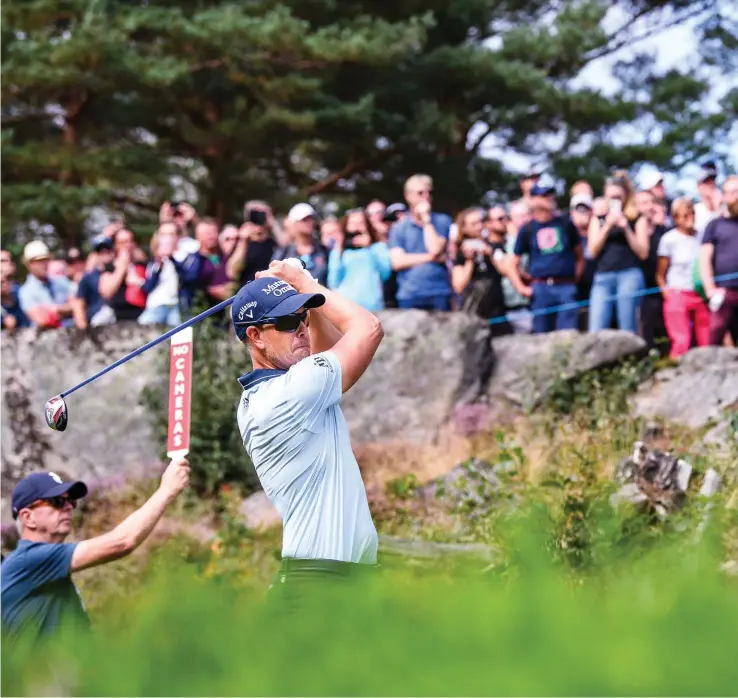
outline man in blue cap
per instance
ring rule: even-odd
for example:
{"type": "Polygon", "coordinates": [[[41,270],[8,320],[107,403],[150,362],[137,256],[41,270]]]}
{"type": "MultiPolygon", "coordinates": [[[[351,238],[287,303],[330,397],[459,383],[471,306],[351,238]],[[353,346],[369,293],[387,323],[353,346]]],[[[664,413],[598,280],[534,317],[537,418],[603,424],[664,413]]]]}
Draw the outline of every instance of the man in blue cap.
{"type": "Polygon", "coordinates": [[[521,228],[516,241],[510,279],[518,292],[530,298],[533,315],[533,333],[542,333],[564,329],[577,329],[576,285],[583,272],[585,262],[579,232],[569,217],[560,216],[557,212],[554,183],[541,177],[530,190],[532,220],[521,228]],[[529,256],[529,273],[532,278],[530,286],[524,285],[520,278],[520,258],[525,255],[529,256]],[[555,313],[550,310],[559,306],[566,306],[555,313]]]}
{"type": "Polygon", "coordinates": [[[71,573],[127,556],[149,536],[167,507],[189,483],[189,466],[185,458],[171,462],[162,476],[159,488],[145,504],[110,532],[78,543],[64,543],[72,528],[72,515],[78,500],[87,495],[87,486],[81,481],[66,482],[54,472],[35,473],[24,478],[17,484],[12,493],[12,512],[20,527],[20,539],[16,548],[2,563],[1,574],[2,628],[4,638],[14,640],[22,637],[33,641],[51,633],[64,623],[87,627],[89,622],[77,589],[71,579],[71,573]]]}
{"type": "Polygon", "coordinates": [[[231,308],[234,330],[249,352],[254,370],[238,379],[244,390],[236,413],[241,436],[265,492],[283,520],[282,566],[279,577],[279,589],[288,595],[305,578],[349,576],[376,563],[378,539],[369,510],[364,484],[350,442],[348,427],[340,409],[341,396],[352,387],[368,367],[384,335],[379,318],[353,302],[318,284],[305,270],[292,266],[289,261],[275,261],[240,290],[231,308]]]}

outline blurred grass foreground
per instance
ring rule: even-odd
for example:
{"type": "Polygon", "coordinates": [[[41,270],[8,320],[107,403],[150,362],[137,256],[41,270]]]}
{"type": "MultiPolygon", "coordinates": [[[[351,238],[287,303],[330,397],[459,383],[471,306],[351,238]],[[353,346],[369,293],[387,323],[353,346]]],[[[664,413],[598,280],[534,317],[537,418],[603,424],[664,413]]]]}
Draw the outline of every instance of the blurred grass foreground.
{"type": "MultiPolygon", "coordinates": [[[[371,579],[328,589],[298,611],[287,612],[266,600],[264,584],[238,584],[227,576],[214,577],[172,545],[154,554],[134,593],[123,591],[97,614],[93,634],[79,636],[68,630],[55,644],[29,651],[3,646],[2,689],[4,695],[618,695],[736,695],[738,683],[738,583],[720,567],[724,544],[721,517],[716,517],[696,544],[693,536],[667,537],[624,558],[618,550],[600,551],[597,570],[576,574],[549,552],[545,514],[532,508],[510,520],[503,559],[494,565],[427,569],[390,563],[371,579]]],[[[613,521],[602,520],[599,531],[605,531],[613,521]]]]}

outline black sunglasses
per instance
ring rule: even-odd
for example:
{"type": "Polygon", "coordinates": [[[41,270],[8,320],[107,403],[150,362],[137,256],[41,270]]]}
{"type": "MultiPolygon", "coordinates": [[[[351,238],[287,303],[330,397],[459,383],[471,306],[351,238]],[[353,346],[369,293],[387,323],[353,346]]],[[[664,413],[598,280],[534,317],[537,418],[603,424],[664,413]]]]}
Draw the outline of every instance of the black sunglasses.
{"type": "Polygon", "coordinates": [[[257,322],[251,323],[238,323],[253,326],[260,326],[273,325],[277,331],[282,332],[293,333],[297,331],[302,323],[307,323],[308,315],[308,309],[301,312],[274,318],[265,318],[257,322]]]}
{"type": "Polygon", "coordinates": [[[56,497],[45,498],[31,504],[28,508],[35,508],[44,504],[48,504],[58,510],[63,509],[66,503],[70,503],[73,509],[77,507],[77,501],[78,500],[61,495],[56,497]]]}

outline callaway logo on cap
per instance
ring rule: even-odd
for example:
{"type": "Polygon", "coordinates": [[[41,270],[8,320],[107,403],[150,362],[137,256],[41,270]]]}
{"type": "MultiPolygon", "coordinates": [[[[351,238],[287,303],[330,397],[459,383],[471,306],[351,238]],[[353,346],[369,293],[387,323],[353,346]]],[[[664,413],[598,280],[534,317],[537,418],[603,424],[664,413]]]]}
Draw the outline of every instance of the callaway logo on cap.
{"type": "Polygon", "coordinates": [[[301,294],[286,282],[274,277],[264,277],[250,282],[241,288],[237,294],[231,307],[231,315],[234,328],[239,339],[243,340],[248,326],[262,324],[267,320],[292,314],[303,308],[315,308],[324,304],[326,298],[320,293],[301,294]]]}

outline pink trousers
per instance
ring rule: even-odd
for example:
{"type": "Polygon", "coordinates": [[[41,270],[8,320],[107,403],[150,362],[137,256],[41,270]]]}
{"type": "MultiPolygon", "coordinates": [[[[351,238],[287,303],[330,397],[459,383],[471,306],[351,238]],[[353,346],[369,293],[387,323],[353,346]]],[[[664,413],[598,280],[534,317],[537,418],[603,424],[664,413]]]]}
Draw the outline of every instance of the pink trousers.
{"type": "Polygon", "coordinates": [[[671,359],[677,359],[687,352],[691,348],[692,330],[692,323],[698,346],[709,346],[710,334],[710,312],[706,304],[696,292],[672,289],[667,292],[667,296],[664,302],[664,319],[667,332],[672,342],[670,355],[671,359]]]}

